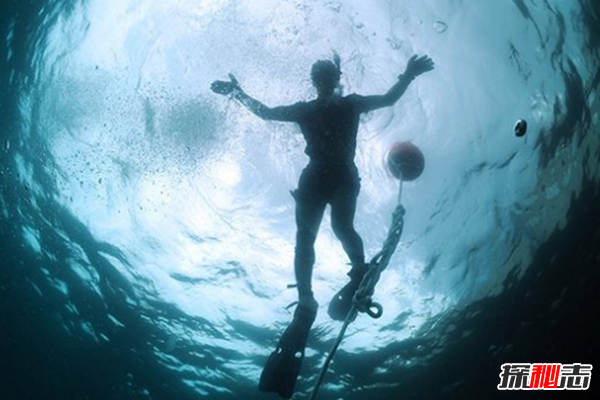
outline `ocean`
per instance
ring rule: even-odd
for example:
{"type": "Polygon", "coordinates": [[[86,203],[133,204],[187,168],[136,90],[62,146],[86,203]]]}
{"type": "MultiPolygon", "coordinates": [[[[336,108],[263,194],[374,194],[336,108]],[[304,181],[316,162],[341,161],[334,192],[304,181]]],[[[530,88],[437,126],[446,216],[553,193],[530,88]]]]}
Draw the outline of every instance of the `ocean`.
{"type": "MultiPolygon", "coordinates": [[[[278,396],[257,391],[262,368],[293,314],[286,306],[295,300],[293,261],[295,241],[294,201],[291,195],[308,160],[302,135],[296,124],[259,120],[235,100],[212,93],[210,83],[234,74],[246,92],[272,107],[315,98],[309,72],[314,61],[340,55],[343,93],[383,94],[398,80],[412,54],[431,56],[436,69],[418,77],[395,105],[362,115],[355,161],[362,180],[355,221],[369,258],[382,249],[398,199],[399,184],[387,168],[386,155],[396,142],[411,142],[424,152],[425,166],[422,176],[403,184],[400,202],[406,210],[402,238],[373,295],[385,310],[378,320],[362,314],[351,324],[320,389],[318,400],[541,398],[546,390],[499,390],[503,364],[595,364],[599,346],[595,329],[600,303],[596,295],[600,266],[600,2],[592,0],[372,1],[347,0],[179,0],[1,0],[0,15],[0,398],[4,400],[111,399],[274,399],[278,396]],[[527,133],[517,136],[514,124],[527,121],[527,133]]],[[[333,231],[328,210],[317,237],[313,289],[320,308],[310,336],[294,399],[307,399],[341,325],[325,312],[332,296],[347,282],[348,260],[333,231]]],[[[594,369],[587,390],[555,391],[562,396],[596,399],[594,369]]]]}

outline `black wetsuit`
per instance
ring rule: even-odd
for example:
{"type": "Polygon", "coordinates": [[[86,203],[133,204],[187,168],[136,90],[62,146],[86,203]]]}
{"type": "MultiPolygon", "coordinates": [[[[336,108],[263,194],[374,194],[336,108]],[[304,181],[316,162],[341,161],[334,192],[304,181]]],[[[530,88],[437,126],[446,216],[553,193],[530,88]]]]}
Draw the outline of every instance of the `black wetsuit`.
{"type": "Polygon", "coordinates": [[[343,97],[336,97],[325,100],[318,99],[308,102],[300,102],[289,106],[275,107],[272,111],[270,119],[294,122],[298,123],[307,144],[305,152],[310,158],[309,164],[303,171],[300,178],[298,188],[294,193],[296,204],[296,218],[297,228],[295,262],[295,270],[299,293],[310,294],[312,270],[315,260],[314,244],[326,205],[330,203],[332,228],[353,265],[362,265],[364,261],[364,250],[362,240],[354,228],[353,222],[356,208],[356,201],[360,188],[360,179],[354,161],[360,113],[370,110],[365,97],[356,94],[343,97]]]}

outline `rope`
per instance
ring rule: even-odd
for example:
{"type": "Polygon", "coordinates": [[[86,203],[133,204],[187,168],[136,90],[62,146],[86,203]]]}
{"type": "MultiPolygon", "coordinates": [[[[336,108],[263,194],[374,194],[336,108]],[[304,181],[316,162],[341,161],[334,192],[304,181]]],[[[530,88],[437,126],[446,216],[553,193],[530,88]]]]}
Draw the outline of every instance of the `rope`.
{"type": "Polygon", "coordinates": [[[319,389],[323,381],[329,365],[333,358],[345,334],[346,329],[356,316],[357,311],[354,305],[349,312],[344,322],[336,340],[330,351],[328,356],[320,372],[312,392],[311,396],[309,400],[315,400],[319,389]]]}
{"type": "Polygon", "coordinates": [[[396,249],[400,239],[403,230],[405,209],[400,203],[402,191],[402,180],[400,180],[400,184],[398,196],[398,204],[392,215],[392,221],[390,230],[382,248],[370,261],[368,271],[364,276],[354,296],[353,300],[354,304],[348,313],[336,340],[333,345],[327,357],[318,377],[309,400],[315,400],[319,389],[323,381],[329,366],[345,334],[347,328],[356,317],[358,312],[364,312],[373,318],[379,318],[383,312],[383,307],[378,303],[372,300],[376,284],[379,280],[382,273],[388,265],[390,260],[396,249]]]}

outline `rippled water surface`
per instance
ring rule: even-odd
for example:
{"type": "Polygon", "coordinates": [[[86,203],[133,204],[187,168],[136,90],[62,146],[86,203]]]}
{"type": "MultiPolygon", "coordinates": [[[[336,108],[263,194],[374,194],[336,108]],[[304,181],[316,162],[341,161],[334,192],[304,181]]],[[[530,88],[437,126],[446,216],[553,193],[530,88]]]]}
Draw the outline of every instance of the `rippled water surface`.
{"type": "MultiPolygon", "coordinates": [[[[314,98],[308,72],[313,62],[340,53],[345,93],[378,94],[388,90],[413,54],[429,54],[437,69],[417,79],[395,106],[362,117],[356,161],[363,181],[355,223],[370,257],[382,247],[397,200],[398,184],[385,168],[385,154],[395,141],[411,141],[422,149],[427,163],[423,175],[403,187],[402,202],[407,211],[402,241],[375,293],[385,310],[381,320],[362,316],[351,326],[318,398],[327,399],[496,398],[502,362],[593,362],[598,347],[593,323],[599,308],[593,291],[598,280],[600,230],[599,45],[600,3],[592,0],[378,1],[129,1],[2,1],[0,19],[0,168],[0,282],[2,399],[263,399],[256,386],[263,364],[292,315],[284,307],[296,298],[292,266],[295,232],[292,191],[307,160],[297,125],[260,121],[234,101],[211,93],[210,82],[234,73],[246,91],[271,106],[314,98]],[[518,119],[528,120],[528,134],[518,138],[512,129],[518,119]]],[[[347,260],[325,217],[317,242],[314,290],[321,307],[311,335],[296,398],[307,398],[323,361],[341,326],[325,313],[330,297],[346,282],[347,260]]]]}

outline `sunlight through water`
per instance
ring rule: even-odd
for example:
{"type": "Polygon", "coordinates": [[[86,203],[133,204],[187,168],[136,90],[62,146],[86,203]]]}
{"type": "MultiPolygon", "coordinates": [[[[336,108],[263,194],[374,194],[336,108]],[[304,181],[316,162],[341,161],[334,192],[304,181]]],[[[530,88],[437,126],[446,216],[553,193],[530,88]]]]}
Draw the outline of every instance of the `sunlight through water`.
{"type": "MultiPolygon", "coordinates": [[[[526,277],[540,250],[555,234],[569,228],[572,207],[600,179],[598,21],[600,10],[594,1],[350,1],[266,0],[247,2],[231,0],[30,2],[10,6],[2,19],[2,174],[1,210],[7,257],[1,284],[35,304],[43,304],[44,340],[70,343],[56,349],[65,371],[83,363],[89,348],[100,371],[111,369],[100,384],[83,372],[72,386],[41,382],[46,394],[68,398],[166,398],[259,399],[256,383],[266,359],[293,313],[284,307],[295,300],[293,262],[295,241],[294,200],[290,194],[308,160],[299,128],[294,124],[261,121],[233,100],[210,92],[210,83],[233,72],[246,92],[273,107],[316,97],[309,78],[311,63],[340,54],[344,93],[382,94],[394,83],[412,54],[427,54],[436,62],[435,70],[418,78],[395,106],[362,115],[356,161],[362,180],[355,223],[369,258],[381,250],[397,203],[398,183],[386,168],[385,156],[394,142],[411,141],[423,151],[426,161],[423,176],[404,184],[402,198],[406,213],[403,237],[375,292],[385,311],[378,321],[362,314],[349,328],[340,361],[332,365],[322,399],[393,399],[404,387],[402,372],[433,364],[459,330],[461,341],[478,330],[461,328],[451,315],[501,297],[526,277]],[[513,127],[520,118],[528,122],[527,134],[517,138],[513,127]]],[[[341,324],[330,319],[325,310],[332,296],[347,282],[348,261],[332,230],[327,212],[315,246],[317,255],[313,285],[319,309],[297,390],[306,397],[341,324]]],[[[451,393],[466,382],[446,382],[451,393]]]]}

